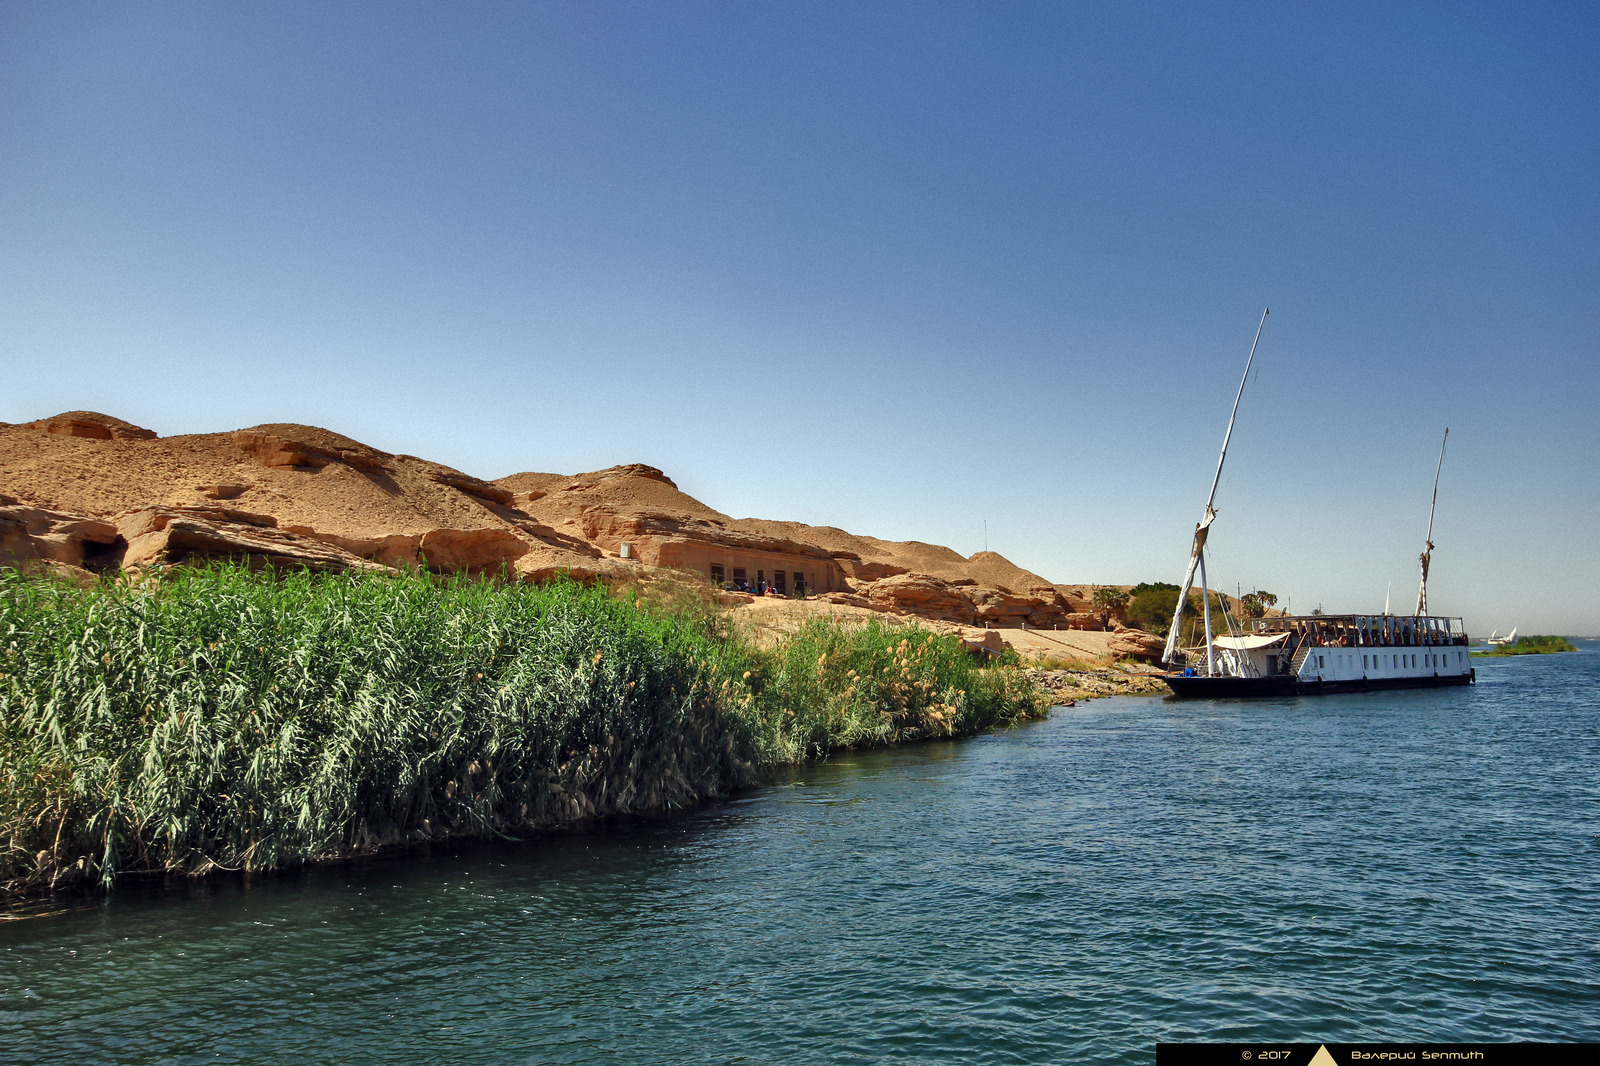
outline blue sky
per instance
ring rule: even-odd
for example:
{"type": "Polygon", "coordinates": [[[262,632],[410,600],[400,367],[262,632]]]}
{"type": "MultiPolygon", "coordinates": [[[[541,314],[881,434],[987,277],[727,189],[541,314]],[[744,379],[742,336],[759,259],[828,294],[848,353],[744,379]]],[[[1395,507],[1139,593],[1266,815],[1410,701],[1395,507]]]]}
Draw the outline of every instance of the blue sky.
{"type": "Polygon", "coordinates": [[[1434,609],[1465,615],[1471,627],[1600,633],[1600,17],[1590,5],[469,3],[371,5],[3,3],[0,16],[0,419],[17,422],[72,408],[100,409],[171,435],[285,420],[325,425],[387,450],[425,455],[483,477],[651,462],[717,509],[948,544],[967,554],[988,546],[1060,582],[1178,580],[1257,318],[1272,307],[1218,500],[1212,578],[1340,611],[1410,606],[1440,433],[1452,428],[1435,533],[1434,609]]]}

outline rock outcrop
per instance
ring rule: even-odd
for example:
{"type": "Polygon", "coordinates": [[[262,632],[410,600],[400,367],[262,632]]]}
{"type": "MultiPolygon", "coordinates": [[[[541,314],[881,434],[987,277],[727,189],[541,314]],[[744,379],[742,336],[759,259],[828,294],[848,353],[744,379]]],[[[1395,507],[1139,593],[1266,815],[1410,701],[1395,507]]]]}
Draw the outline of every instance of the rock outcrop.
{"type": "Polygon", "coordinates": [[[152,431],[117,418],[97,412],[87,411],[73,411],[26,424],[50,434],[102,440],[140,440],[157,439],[157,434],[152,431]]]}
{"type": "Polygon", "coordinates": [[[364,569],[383,569],[381,565],[315,539],[278,528],[274,517],[223,508],[184,508],[152,507],[126,513],[117,517],[116,530],[127,544],[121,563],[123,569],[134,570],[158,564],[170,565],[224,559],[241,561],[255,567],[266,566],[286,570],[305,568],[322,573],[364,569]]]}
{"type": "Polygon", "coordinates": [[[89,516],[66,513],[22,505],[12,497],[0,495],[0,564],[28,569],[34,564],[49,563],[89,570],[115,569],[120,563],[125,545],[115,524],[89,516]]]}
{"type": "Polygon", "coordinates": [[[235,431],[233,438],[243,453],[264,467],[309,470],[319,469],[333,463],[339,463],[364,472],[383,474],[392,472],[389,463],[394,457],[340,435],[311,427],[283,424],[271,424],[235,431]]]}
{"type": "Polygon", "coordinates": [[[876,580],[866,587],[865,596],[870,603],[895,612],[948,621],[970,623],[974,621],[974,605],[963,590],[942,579],[923,574],[903,573],[876,580]]]}

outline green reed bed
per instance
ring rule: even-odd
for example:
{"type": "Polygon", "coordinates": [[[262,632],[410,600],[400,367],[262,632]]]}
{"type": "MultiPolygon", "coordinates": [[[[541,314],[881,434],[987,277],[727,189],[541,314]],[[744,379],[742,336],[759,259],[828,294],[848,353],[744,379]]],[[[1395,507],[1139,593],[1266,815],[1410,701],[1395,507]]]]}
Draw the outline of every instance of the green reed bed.
{"type": "Polygon", "coordinates": [[[984,667],[954,639],[935,635],[914,626],[892,625],[873,620],[852,624],[814,618],[759,659],[758,673],[751,677],[760,696],[746,712],[754,718],[757,758],[764,763],[792,763],[820,757],[839,748],[877,747],[941,737],[963,736],[1042,714],[1045,706],[1038,688],[1008,660],[984,667]]]}
{"type": "Polygon", "coordinates": [[[155,581],[107,582],[88,589],[0,570],[0,888],[21,892],[81,880],[109,885],[122,871],[265,869],[415,840],[514,834],[596,815],[685,805],[754,782],[764,767],[820,756],[833,749],[962,734],[1040,713],[1040,697],[1010,670],[979,668],[951,641],[912,630],[813,624],[776,651],[758,651],[713,614],[658,610],[566,581],[539,586],[415,575],[274,576],[216,567],[168,572],[155,581]]]}

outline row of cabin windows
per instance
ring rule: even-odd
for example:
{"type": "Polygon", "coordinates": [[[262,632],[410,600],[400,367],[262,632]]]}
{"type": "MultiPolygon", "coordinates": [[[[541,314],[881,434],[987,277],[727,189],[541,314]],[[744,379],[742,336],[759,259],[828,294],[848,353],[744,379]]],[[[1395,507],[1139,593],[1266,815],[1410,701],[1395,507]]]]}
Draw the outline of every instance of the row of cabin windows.
{"type": "MultiPolygon", "coordinates": [[[[1369,669],[1382,667],[1395,668],[1417,668],[1419,657],[1423,660],[1422,665],[1429,668],[1438,668],[1448,665],[1451,653],[1406,653],[1408,654],[1382,656],[1374,655],[1362,655],[1362,669],[1369,669]]],[[[1461,665],[1464,661],[1465,652],[1454,651],[1456,664],[1461,665]]],[[[1317,663],[1319,669],[1326,668],[1326,656],[1318,654],[1317,663]]]]}
{"type": "MultiPolygon", "coordinates": [[[[746,568],[734,566],[731,570],[731,583],[742,589],[758,589],[767,583],[766,572],[761,569],[756,569],[756,577],[753,583],[749,581],[746,568]]],[[[782,596],[788,593],[787,582],[789,576],[784,570],[774,570],[772,576],[771,587],[782,596]]],[[[721,586],[729,581],[723,566],[719,564],[711,564],[709,570],[712,583],[721,586]]],[[[802,593],[811,586],[802,572],[793,572],[792,576],[795,592],[802,593]]]]}

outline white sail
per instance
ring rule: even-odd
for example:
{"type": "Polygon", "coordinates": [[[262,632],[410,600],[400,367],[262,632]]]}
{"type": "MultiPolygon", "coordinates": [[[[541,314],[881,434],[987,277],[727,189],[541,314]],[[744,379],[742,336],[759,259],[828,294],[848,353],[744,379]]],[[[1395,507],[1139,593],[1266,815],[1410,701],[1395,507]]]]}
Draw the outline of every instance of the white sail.
{"type": "MultiPolygon", "coordinates": [[[[1205,505],[1202,520],[1196,525],[1189,563],[1179,593],[1162,660],[1171,665],[1177,656],[1182,614],[1198,568],[1203,571],[1203,554],[1209,529],[1217,516],[1213,506],[1238,408],[1265,321],[1270,309],[1264,309],[1230,416],[1212,486],[1205,505]]],[[[1207,593],[1206,612],[1206,647],[1211,648],[1212,636],[1209,613],[1209,597],[1207,593]]],[[[1208,651],[1208,674],[1214,660],[1208,651]]]]}

